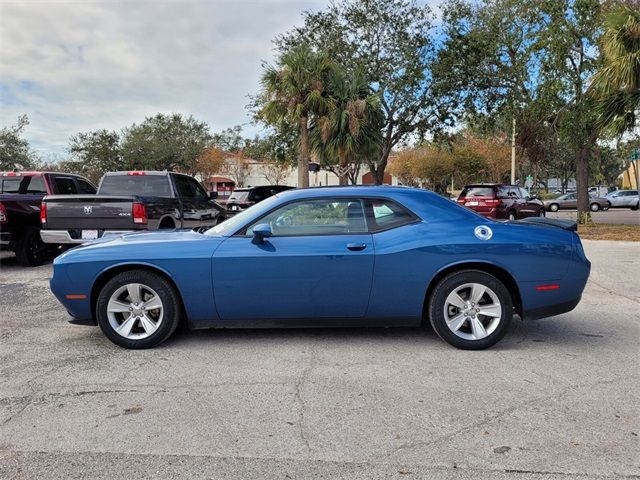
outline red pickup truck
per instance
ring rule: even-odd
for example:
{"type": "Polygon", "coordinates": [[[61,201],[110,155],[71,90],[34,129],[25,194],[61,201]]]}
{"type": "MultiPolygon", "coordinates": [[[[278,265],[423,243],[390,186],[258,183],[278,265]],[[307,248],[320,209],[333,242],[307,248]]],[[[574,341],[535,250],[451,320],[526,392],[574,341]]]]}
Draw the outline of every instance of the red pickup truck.
{"type": "Polygon", "coordinates": [[[41,225],[40,216],[40,209],[43,197],[50,194],[95,194],[96,189],[88,180],[80,176],[71,174],[54,172],[0,172],[0,249],[12,250],[16,255],[18,263],[24,266],[34,266],[42,263],[57,249],[58,245],[47,245],[42,242],[40,234],[41,225]]]}

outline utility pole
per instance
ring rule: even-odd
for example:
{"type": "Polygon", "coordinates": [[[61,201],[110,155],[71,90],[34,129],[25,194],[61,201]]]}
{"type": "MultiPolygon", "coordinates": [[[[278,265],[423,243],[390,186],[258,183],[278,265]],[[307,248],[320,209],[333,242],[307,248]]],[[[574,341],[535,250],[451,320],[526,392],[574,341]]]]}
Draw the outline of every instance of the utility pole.
{"type": "Polygon", "coordinates": [[[516,119],[514,114],[512,122],[512,129],[511,152],[511,175],[510,179],[512,185],[515,184],[515,171],[516,149],[516,119]]]}

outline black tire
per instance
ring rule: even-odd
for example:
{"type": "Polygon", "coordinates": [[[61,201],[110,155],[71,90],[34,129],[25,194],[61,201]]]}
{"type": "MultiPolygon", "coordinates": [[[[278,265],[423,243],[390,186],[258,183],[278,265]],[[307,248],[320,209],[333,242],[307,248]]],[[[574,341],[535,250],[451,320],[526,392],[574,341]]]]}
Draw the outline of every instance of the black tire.
{"type": "Polygon", "coordinates": [[[15,250],[17,261],[21,266],[29,267],[43,264],[49,257],[49,248],[42,240],[40,234],[40,229],[32,226],[26,229],[23,236],[18,241],[15,250]]]}
{"type": "Polygon", "coordinates": [[[509,221],[513,221],[517,220],[517,216],[516,212],[512,210],[508,212],[508,219],[509,221]]]}
{"type": "Polygon", "coordinates": [[[168,339],[174,332],[181,321],[182,311],[182,303],[179,295],[171,283],[162,276],[153,272],[142,270],[131,270],[117,275],[108,282],[99,293],[96,304],[96,318],[101,329],[107,338],[117,345],[129,349],[143,349],[155,347],[168,339]],[[154,290],[160,298],[162,303],[162,320],[156,330],[146,338],[140,339],[129,339],[116,332],[109,319],[107,311],[107,306],[112,295],[123,286],[137,283],[154,290]]]}
{"type": "Polygon", "coordinates": [[[600,210],[600,205],[598,203],[594,202],[590,204],[590,209],[592,212],[596,212],[600,210]]]}
{"type": "Polygon", "coordinates": [[[544,208],[541,208],[538,213],[538,217],[544,217],[546,216],[546,212],[545,212],[544,208]]]}
{"type": "Polygon", "coordinates": [[[631,207],[631,210],[636,211],[640,209],[640,202],[638,202],[635,206],[631,207]]]}
{"type": "Polygon", "coordinates": [[[170,219],[163,219],[158,228],[159,229],[175,229],[175,223],[170,219]]]}
{"type": "MultiPolygon", "coordinates": [[[[462,270],[448,275],[437,284],[431,295],[428,306],[428,313],[430,322],[434,330],[444,341],[457,348],[469,350],[479,350],[489,348],[502,339],[507,332],[513,315],[513,303],[507,288],[495,277],[485,272],[477,270],[462,270]],[[501,305],[501,315],[495,329],[487,336],[481,339],[464,339],[454,333],[447,324],[445,317],[445,308],[447,304],[447,297],[458,288],[469,283],[479,284],[489,288],[497,297],[501,305]]],[[[471,330],[466,320],[461,328],[471,330]]],[[[483,317],[483,322],[491,321],[489,317],[483,317]]]]}
{"type": "Polygon", "coordinates": [[[559,209],[559,205],[554,203],[549,206],[549,211],[553,212],[557,212],[559,209]]]}

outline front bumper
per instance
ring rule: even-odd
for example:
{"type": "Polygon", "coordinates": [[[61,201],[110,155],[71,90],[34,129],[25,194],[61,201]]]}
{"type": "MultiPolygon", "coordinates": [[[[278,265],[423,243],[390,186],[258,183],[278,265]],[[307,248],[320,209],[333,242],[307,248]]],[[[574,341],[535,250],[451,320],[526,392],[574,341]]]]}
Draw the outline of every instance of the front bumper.
{"type": "MultiPolygon", "coordinates": [[[[49,244],[55,244],[59,245],[64,244],[75,244],[77,245],[85,243],[92,240],[77,238],[73,238],[68,230],[41,230],[41,237],[43,242],[49,244]]],[[[101,235],[99,234],[98,238],[102,238],[108,235],[118,235],[127,233],[131,233],[134,231],[124,230],[115,231],[111,230],[105,230],[101,235]]]]}
{"type": "Polygon", "coordinates": [[[93,318],[83,318],[75,317],[70,314],[69,318],[67,319],[69,323],[75,325],[92,326],[96,326],[97,324],[94,320],[93,318]]]}

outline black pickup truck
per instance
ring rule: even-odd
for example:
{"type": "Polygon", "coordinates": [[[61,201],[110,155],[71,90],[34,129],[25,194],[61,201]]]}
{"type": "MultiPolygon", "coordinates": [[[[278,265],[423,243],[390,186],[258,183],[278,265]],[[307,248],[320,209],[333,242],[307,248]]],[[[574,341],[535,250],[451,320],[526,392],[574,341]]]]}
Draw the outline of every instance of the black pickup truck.
{"type": "Polygon", "coordinates": [[[77,175],[55,172],[0,172],[0,249],[11,250],[15,252],[18,263],[24,266],[33,266],[41,264],[57,250],[58,245],[45,245],[42,241],[40,235],[41,224],[40,217],[40,209],[43,196],[50,194],[66,195],[73,194],[94,194],[97,189],[86,179],[77,175]]]}
{"type": "Polygon", "coordinates": [[[208,194],[195,178],[184,174],[162,171],[129,171],[105,173],[95,195],[48,195],[42,201],[42,240],[48,244],[78,244],[107,235],[143,230],[149,230],[183,228],[206,228],[214,226],[225,219],[225,209],[214,201],[215,194],[208,194]]]}

